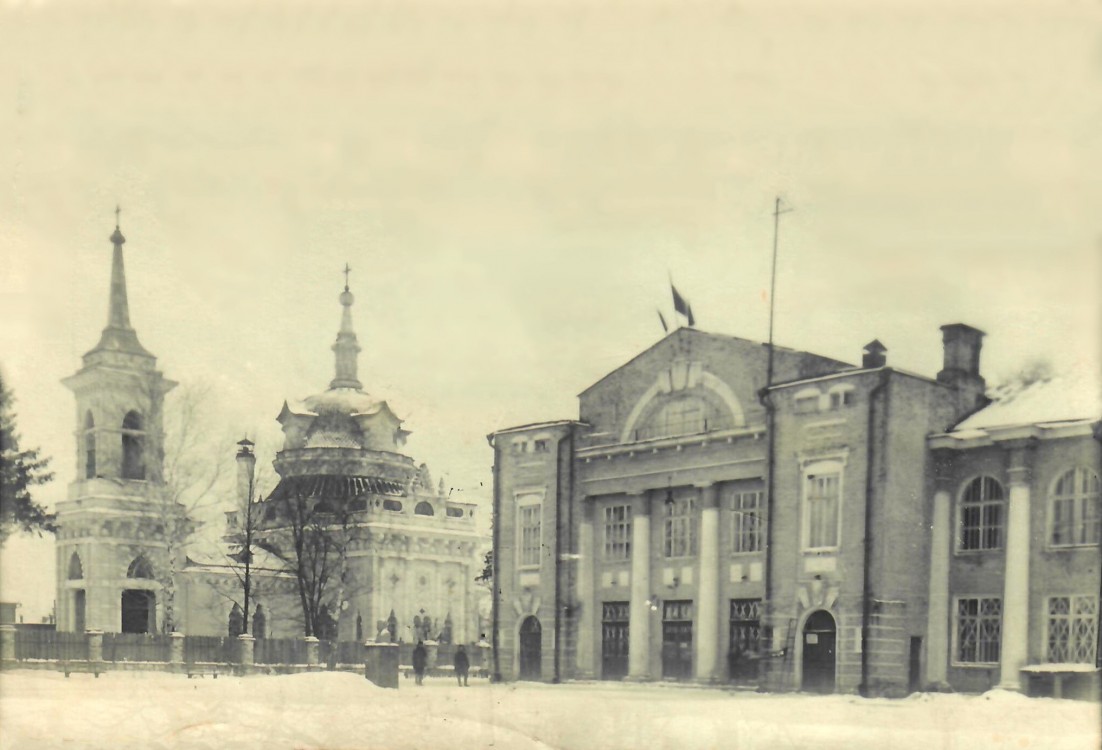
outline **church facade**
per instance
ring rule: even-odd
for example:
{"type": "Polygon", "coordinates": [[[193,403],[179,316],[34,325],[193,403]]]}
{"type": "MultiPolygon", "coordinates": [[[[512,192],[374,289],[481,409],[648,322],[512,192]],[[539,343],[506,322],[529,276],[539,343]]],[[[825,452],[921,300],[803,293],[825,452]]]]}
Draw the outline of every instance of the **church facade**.
{"type": "Polygon", "coordinates": [[[162,418],[165,394],[175,385],[156,370],[156,359],[141,346],[129,320],[121,231],[115,228],[108,324],[97,346],[84,356],[83,368],[64,382],[76,394],[78,478],[57,510],[57,619],[59,630],[152,633],[171,629],[191,635],[225,635],[248,609],[249,631],[256,637],[298,637],[307,632],[333,640],[477,640],[481,632],[478,605],[483,538],[476,528],[476,504],[451,501],[442,482],[435,486],[428,468],[401,451],[409,433],[385,401],[366,392],[358,377],[359,344],[352,323],[353,296],[346,285],[339,299],[343,313],[334,349],[336,374],[326,390],[301,401],[286,401],[278,416],[285,442],[274,463],[280,481],[269,495],[253,497],[251,481],[256,459],[247,440],[238,455],[238,495],[234,509],[226,513],[225,547],[217,555],[201,555],[182,542],[190,530],[186,508],[170,500],[164,480],[162,418]],[[241,540],[246,522],[254,538],[250,550],[252,588],[247,605],[243,598],[241,540]],[[324,568],[312,578],[296,549],[295,534],[325,551],[311,562],[324,568]],[[307,581],[312,607],[304,608],[300,576],[307,581]]]}
{"type": "Polygon", "coordinates": [[[988,399],[979,363],[983,332],[960,324],[942,327],[944,367],[933,379],[891,367],[878,340],[866,346],[860,367],[778,347],[770,364],[766,345],[682,327],[581,393],[578,419],[503,428],[489,436],[494,451],[495,671],[501,679],[689,680],[779,690],[897,694],[936,685],[966,691],[1019,686],[1022,668],[1055,663],[1088,669],[1098,660],[1100,418],[1096,382],[1085,404],[1072,404],[1058,380],[988,399]]]}

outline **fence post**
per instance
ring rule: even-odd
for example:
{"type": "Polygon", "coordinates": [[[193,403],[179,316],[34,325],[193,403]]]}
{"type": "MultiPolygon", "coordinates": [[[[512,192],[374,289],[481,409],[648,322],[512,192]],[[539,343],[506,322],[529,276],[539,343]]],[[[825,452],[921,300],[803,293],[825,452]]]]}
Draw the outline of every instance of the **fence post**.
{"type": "Polygon", "coordinates": [[[255,641],[254,637],[246,633],[237,636],[238,646],[238,664],[243,667],[248,668],[254,666],[254,651],[255,641]]]}
{"type": "Polygon", "coordinates": [[[98,630],[85,630],[88,653],[87,657],[89,662],[103,662],[103,632],[98,630]]]}
{"type": "Polygon", "coordinates": [[[433,640],[425,640],[424,644],[426,651],[426,673],[437,666],[439,645],[437,641],[433,640]]]}
{"type": "Polygon", "coordinates": [[[399,645],[394,643],[377,643],[373,641],[366,641],[364,645],[364,654],[365,676],[371,682],[381,687],[395,689],[399,688],[399,645]]]}
{"type": "Polygon", "coordinates": [[[170,641],[169,664],[183,664],[184,660],[184,645],[186,636],[182,633],[175,631],[169,634],[170,641]]]}
{"type": "Polygon", "coordinates": [[[308,636],[304,638],[306,646],[306,657],[308,667],[317,667],[319,663],[319,639],[312,636],[308,636]]]}
{"type": "Polygon", "coordinates": [[[15,660],[15,648],[16,628],[12,625],[6,624],[0,626],[0,662],[11,662],[15,660]]]}

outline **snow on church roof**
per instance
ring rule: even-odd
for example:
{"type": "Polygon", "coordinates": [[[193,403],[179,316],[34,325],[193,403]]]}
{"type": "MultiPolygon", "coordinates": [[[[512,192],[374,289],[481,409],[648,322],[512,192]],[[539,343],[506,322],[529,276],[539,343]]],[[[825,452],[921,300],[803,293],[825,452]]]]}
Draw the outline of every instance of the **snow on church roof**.
{"type": "Polygon", "coordinates": [[[1102,419],[1102,378],[1085,366],[1058,375],[1037,380],[1028,384],[1010,383],[992,388],[987,394],[993,403],[964,420],[952,430],[952,434],[986,430],[990,428],[1078,421],[1091,421],[1102,419]]]}

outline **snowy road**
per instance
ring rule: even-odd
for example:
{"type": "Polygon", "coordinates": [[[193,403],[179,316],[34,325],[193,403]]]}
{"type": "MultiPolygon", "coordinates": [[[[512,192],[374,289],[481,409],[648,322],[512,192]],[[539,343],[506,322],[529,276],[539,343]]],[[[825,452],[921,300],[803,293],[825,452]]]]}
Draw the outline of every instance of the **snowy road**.
{"type": "Polygon", "coordinates": [[[669,686],[596,684],[550,685],[474,685],[466,690],[439,680],[418,688],[405,681],[399,691],[383,690],[352,674],[324,673],[271,677],[196,679],[150,672],[113,672],[96,679],[92,675],[21,671],[0,675],[0,749],[111,748],[315,750],[470,748],[593,750],[732,748],[747,750],[785,748],[851,748],[1007,750],[1056,749],[1096,750],[1100,745],[1100,705],[1088,703],[1026,698],[1012,694],[916,696],[902,701],[866,700],[850,696],[773,696],[669,686]]]}

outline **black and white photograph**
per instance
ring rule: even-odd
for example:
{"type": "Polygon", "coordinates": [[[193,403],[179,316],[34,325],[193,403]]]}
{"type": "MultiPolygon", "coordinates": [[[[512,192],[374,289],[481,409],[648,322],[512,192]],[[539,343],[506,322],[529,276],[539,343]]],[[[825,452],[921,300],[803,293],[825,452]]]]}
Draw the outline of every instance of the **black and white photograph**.
{"type": "Polygon", "coordinates": [[[143,0],[0,0],[0,750],[426,750],[836,749],[1096,750],[1102,743],[1102,52],[1102,6],[1093,0],[143,0]]]}

